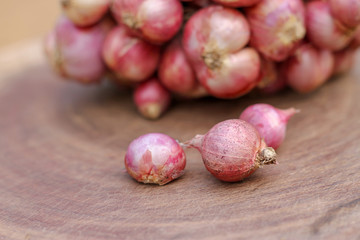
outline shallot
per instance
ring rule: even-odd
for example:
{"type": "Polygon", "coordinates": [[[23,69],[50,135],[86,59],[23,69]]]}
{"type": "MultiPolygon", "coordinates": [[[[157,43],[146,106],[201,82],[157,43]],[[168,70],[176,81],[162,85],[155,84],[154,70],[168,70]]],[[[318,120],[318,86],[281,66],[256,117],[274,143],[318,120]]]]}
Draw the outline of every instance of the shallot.
{"type": "Polygon", "coordinates": [[[334,58],[333,53],[329,51],[324,49],[319,49],[315,47],[311,44],[303,44],[298,48],[293,56],[286,60],[284,64],[286,81],[289,86],[298,92],[303,93],[310,92],[320,87],[324,83],[326,82],[331,75],[333,71],[334,62],[334,58]]]}
{"type": "Polygon", "coordinates": [[[155,119],[159,118],[162,113],[167,109],[170,104],[171,100],[171,96],[169,92],[162,86],[156,78],[153,78],[144,82],[137,86],[134,92],[134,101],[136,105],[139,112],[145,117],[149,119],[155,119]]]}
{"type": "Polygon", "coordinates": [[[329,3],[319,0],[310,2],[306,4],[306,20],[307,36],[312,43],[318,47],[328,49],[332,51],[337,51],[342,49],[346,47],[352,39],[354,35],[354,30],[346,27],[339,22],[335,20],[331,14],[329,3]]]}
{"type": "Polygon", "coordinates": [[[153,43],[161,44],[171,39],[179,30],[183,20],[183,9],[181,3],[177,0],[114,0],[112,8],[112,13],[119,24],[123,24],[129,28],[132,33],[153,43]]]}
{"type": "Polygon", "coordinates": [[[257,168],[270,164],[276,164],[276,154],[274,149],[266,146],[259,133],[251,124],[239,119],[231,119],[219,123],[214,126],[204,135],[197,135],[192,139],[184,143],[184,147],[196,148],[201,154],[205,166],[210,173],[220,180],[228,182],[234,182],[239,181],[251,175],[257,168]]]}
{"type": "Polygon", "coordinates": [[[334,53],[334,58],[335,60],[333,74],[336,75],[343,74],[349,71],[351,71],[350,70],[354,64],[355,60],[355,55],[356,51],[353,50],[355,49],[350,48],[346,48],[342,50],[334,53]]]}
{"type": "Polygon", "coordinates": [[[113,25],[112,21],[105,20],[91,27],[83,28],[76,27],[69,19],[62,15],[59,19],[53,31],[48,34],[45,40],[45,52],[54,70],[64,77],[70,79],[83,83],[94,83],[100,81],[105,71],[105,66],[102,60],[101,53],[102,46],[107,33],[108,33],[113,25]]]}
{"type": "Polygon", "coordinates": [[[85,26],[89,26],[94,24],[100,20],[104,16],[108,10],[110,6],[110,0],[61,0],[62,10],[63,8],[64,12],[71,21],[78,26],[84,27],[85,26]]]}
{"type": "Polygon", "coordinates": [[[342,23],[347,26],[353,28],[357,27],[360,23],[360,1],[358,0],[328,0],[328,1],[330,5],[332,15],[342,23]]]}
{"type": "Polygon", "coordinates": [[[299,111],[297,109],[291,108],[283,110],[274,107],[268,104],[255,104],[246,108],[241,114],[239,118],[251,124],[256,128],[267,145],[268,146],[277,149],[281,145],[285,138],[286,131],[286,127],[288,122],[293,115],[299,111]]]}
{"type": "Polygon", "coordinates": [[[187,59],[186,55],[181,45],[181,40],[179,36],[169,43],[164,50],[161,57],[158,69],[158,74],[159,78],[163,85],[171,91],[177,93],[182,94],[186,94],[192,91],[197,85],[197,80],[193,69],[191,65],[187,59]]]}
{"type": "Polygon", "coordinates": [[[133,82],[140,82],[150,77],[156,70],[160,56],[160,48],[141,39],[131,36],[127,29],[123,26],[117,26],[107,35],[103,48],[103,57],[109,68],[113,70],[116,76],[120,79],[133,82]]]}
{"type": "Polygon", "coordinates": [[[292,52],[297,45],[305,36],[305,15],[303,3],[301,0],[262,0],[256,5],[246,9],[246,15],[251,27],[251,45],[253,46],[268,58],[277,61],[285,60],[292,52]]]}
{"type": "Polygon", "coordinates": [[[150,133],[141,136],[138,138],[132,141],[128,147],[125,157],[125,164],[128,174],[139,182],[163,185],[183,175],[186,162],[185,153],[179,144],[173,138],[161,133],[150,133]]]}
{"type": "Polygon", "coordinates": [[[183,47],[190,61],[194,67],[196,75],[200,82],[210,94],[219,98],[234,98],[245,94],[255,87],[259,79],[260,65],[260,59],[258,53],[252,48],[247,48],[243,49],[249,40],[250,34],[249,26],[244,16],[237,10],[214,5],[202,9],[195,13],[188,21],[185,26],[183,34],[183,47]]]}

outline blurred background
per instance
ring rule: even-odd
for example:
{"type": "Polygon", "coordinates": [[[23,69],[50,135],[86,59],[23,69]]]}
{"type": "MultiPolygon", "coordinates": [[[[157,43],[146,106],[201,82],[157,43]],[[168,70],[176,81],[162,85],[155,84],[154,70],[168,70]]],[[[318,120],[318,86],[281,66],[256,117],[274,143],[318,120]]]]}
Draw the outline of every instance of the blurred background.
{"type": "Polygon", "coordinates": [[[0,29],[2,29],[2,33],[0,35],[0,48],[27,39],[44,36],[53,26],[60,13],[59,0],[24,0],[14,1],[0,0],[0,29]]]}

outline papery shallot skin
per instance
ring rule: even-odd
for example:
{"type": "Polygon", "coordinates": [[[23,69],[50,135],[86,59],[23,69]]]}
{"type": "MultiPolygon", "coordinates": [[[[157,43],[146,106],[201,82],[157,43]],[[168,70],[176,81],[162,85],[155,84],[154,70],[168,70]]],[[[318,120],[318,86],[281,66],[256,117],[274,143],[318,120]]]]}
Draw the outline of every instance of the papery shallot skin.
{"type": "Polygon", "coordinates": [[[351,28],[355,28],[360,25],[360,1],[358,0],[328,0],[330,7],[332,15],[333,16],[343,24],[351,28]]]}
{"type": "Polygon", "coordinates": [[[106,14],[109,9],[111,1],[109,0],[61,0],[61,5],[64,12],[71,21],[76,25],[82,27],[90,26],[98,22],[106,14]]]}
{"type": "Polygon", "coordinates": [[[263,0],[254,6],[245,9],[246,16],[250,24],[251,30],[251,45],[253,46],[265,56],[275,61],[283,61],[291,54],[294,49],[305,36],[306,31],[305,28],[305,14],[303,2],[300,0],[263,0]]]}
{"type": "Polygon", "coordinates": [[[354,37],[355,31],[356,30],[348,28],[335,19],[331,14],[329,3],[321,0],[316,0],[306,4],[306,20],[307,36],[310,41],[316,46],[320,48],[324,48],[333,51],[338,51],[346,47],[354,37]]]}
{"type": "Polygon", "coordinates": [[[149,119],[157,119],[166,111],[169,106],[171,102],[171,96],[168,90],[167,90],[160,84],[159,80],[155,78],[152,78],[144,82],[143,82],[137,86],[134,92],[134,101],[136,105],[139,112],[145,117],[149,119]]]}
{"type": "Polygon", "coordinates": [[[157,68],[160,56],[160,47],[147,42],[139,38],[132,36],[125,27],[120,25],[114,28],[113,28],[106,38],[102,51],[104,60],[109,68],[114,71],[114,73],[121,81],[138,82],[144,81],[153,75],[157,68]]]}
{"type": "Polygon", "coordinates": [[[129,175],[139,182],[163,185],[183,175],[186,164],[186,157],[184,151],[174,139],[162,133],[150,133],[141,136],[130,143],[125,156],[125,165],[129,175]]]}
{"type": "Polygon", "coordinates": [[[61,16],[56,25],[54,30],[47,35],[44,42],[45,52],[54,70],[63,77],[69,79],[86,84],[99,82],[105,71],[105,66],[102,59],[101,52],[104,41],[107,34],[113,26],[112,22],[108,20],[105,20],[93,26],[85,28],[77,28],[66,16],[61,16]]]}
{"type": "Polygon", "coordinates": [[[196,78],[195,73],[190,63],[187,59],[186,55],[182,47],[181,40],[180,36],[173,39],[163,50],[159,65],[158,72],[159,79],[166,88],[175,93],[182,94],[186,94],[191,92],[197,87],[198,83],[196,78]]]}
{"type": "Polygon", "coordinates": [[[307,93],[313,91],[318,88],[326,82],[330,77],[333,71],[334,63],[334,58],[333,53],[327,50],[314,47],[312,44],[306,43],[298,47],[294,55],[287,60],[286,61],[283,66],[286,70],[285,74],[287,83],[289,86],[298,92],[303,93],[307,93]]]}
{"type": "Polygon", "coordinates": [[[213,5],[202,9],[195,13],[187,22],[184,29],[182,43],[185,51],[189,60],[193,66],[197,77],[200,82],[212,96],[220,98],[235,98],[245,94],[255,87],[259,80],[260,66],[260,58],[258,53],[252,48],[244,48],[249,41],[250,33],[249,26],[244,16],[238,11],[233,9],[215,5],[213,5]]]}
{"type": "Polygon", "coordinates": [[[248,7],[254,5],[258,3],[263,0],[213,0],[213,2],[223,5],[223,6],[239,8],[237,7],[248,7]]]}
{"type": "Polygon", "coordinates": [[[267,146],[274,148],[275,150],[281,145],[285,138],[287,124],[289,120],[298,110],[293,108],[285,109],[279,109],[267,104],[258,103],[260,104],[255,104],[248,107],[242,112],[239,118],[249,123],[255,127],[265,142],[267,146]]]}
{"type": "Polygon", "coordinates": [[[251,175],[258,167],[269,164],[276,164],[276,153],[272,148],[268,148],[262,140],[258,131],[251,124],[239,119],[230,119],[219,123],[214,126],[204,135],[197,135],[191,140],[184,143],[184,146],[195,148],[200,152],[205,166],[210,173],[218,179],[227,182],[237,182],[251,175]]]}
{"type": "Polygon", "coordinates": [[[156,44],[161,44],[171,39],[179,31],[183,21],[183,8],[181,4],[178,0],[113,0],[112,11],[113,15],[119,24],[123,24],[135,35],[156,44]]]}

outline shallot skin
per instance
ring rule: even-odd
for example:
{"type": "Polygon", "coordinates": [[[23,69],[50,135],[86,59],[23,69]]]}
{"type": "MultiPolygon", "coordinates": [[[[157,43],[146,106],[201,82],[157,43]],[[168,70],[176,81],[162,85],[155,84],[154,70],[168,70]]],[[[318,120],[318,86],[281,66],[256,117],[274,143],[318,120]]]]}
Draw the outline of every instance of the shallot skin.
{"type": "Polygon", "coordinates": [[[258,53],[252,48],[247,48],[243,49],[249,40],[250,32],[248,24],[244,16],[239,12],[234,9],[224,7],[216,5],[213,5],[202,9],[197,12],[189,19],[184,28],[182,43],[189,60],[193,65],[197,78],[210,94],[219,98],[235,98],[245,94],[255,87],[259,79],[260,67],[260,58],[258,53]]]}
{"type": "Polygon", "coordinates": [[[268,104],[255,104],[246,108],[241,114],[239,118],[251,124],[256,128],[267,145],[268,146],[274,148],[275,150],[281,145],[285,138],[286,130],[287,123],[294,114],[298,112],[298,110],[291,108],[283,110],[274,107],[268,104]]]}
{"type": "Polygon", "coordinates": [[[350,29],[343,25],[332,16],[329,4],[330,3],[319,0],[315,0],[306,4],[306,19],[307,37],[315,46],[333,51],[338,51],[344,48],[349,44],[353,37],[355,33],[355,29],[350,29]]]}
{"type": "Polygon", "coordinates": [[[262,0],[213,0],[213,2],[215,2],[224,6],[231,7],[246,7],[254,5],[260,2],[262,0]]]}
{"type": "Polygon", "coordinates": [[[258,131],[251,124],[239,119],[231,119],[219,123],[214,126],[204,135],[197,135],[191,140],[183,144],[187,147],[192,147],[197,149],[201,154],[205,166],[210,173],[218,179],[227,182],[237,182],[249,176],[258,168],[264,165],[276,163],[276,153],[272,148],[268,148],[262,140],[258,131]]]}
{"type": "Polygon", "coordinates": [[[145,117],[149,119],[156,119],[160,117],[165,111],[169,106],[171,102],[171,96],[169,92],[161,85],[158,79],[153,78],[142,83],[137,86],[134,92],[134,101],[136,105],[139,112],[145,117]]]}
{"type": "Polygon", "coordinates": [[[125,161],[125,166],[129,175],[139,182],[163,185],[183,175],[186,164],[186,157],[184,152],[180,145],[172,138],[162,133],[150,133],[141,136],[130,143],[127,150],[124,161],[125,161]]]}
{"type": "Polygon", "coordinates": [[[59,18],[59,19],[53,31],[49,33],[45,39],[45,52],[52,66],[56,72],[65,78],[86,84],[99,82],[105,71],[105,66],[102,59],[101,51],[105,38],[107,34],[113,26],[111,21],[105,20],[93,26],[85,28],[77,28],[67,17],[63,16],[59,18]]]}
{"type": "Polygon", "coordinates": [[[140,82],[145,80],[151,76],[156,70],[160,56],[160,50],[159,46],[154,45],[136,37],[132,36],[124,26],[117,26],[109,33],[105,40],[102,51],[104,60],[109,68],[114,71],[115,74],[119,79],[132,82],[140,82]]]}
{"type": "Polygon", "coordinates": [[[250,7],[245,10],[247,18],[250,24],[252,33],[251,38],[251,45],[253,46],[264,55],[269,58],[276,61],[283,61],[291,54],[293,50],[304,37],[306,32],[305,27],[305,14],[303,2],[300,0],[263,0],[254,6],[250,7]]]}
{"type": "Polygon", "coordinates": [[[323,49],[319,49],[315,47],[311,44],[303,44],[298,48],[293,56],[286,60],[284,64],[286,81],[289,86],[296,91],[300,93],[307,93],[315,90],[325,83],[329,78],[333,72],[334,62],[334,57],[333,53],[327,50],[323,49]]]}
{"type": "Polygon", "coordinates": [[[112,13],[119,24],[123,24],[128,27],[131,32],[144,39],[153,43],[160,44],[170,40],[180,29],[183,19],[183,9],[179,0],[113,0],[112,13]]]}
{"type": "Polygon", "coordinates": [[[99,21],[105,15],[108,10],[110,6],[110,0],[61,0],[62,9],[69,19],[76,25],[82,27],[89,26],[94,24],[99,21]]]}

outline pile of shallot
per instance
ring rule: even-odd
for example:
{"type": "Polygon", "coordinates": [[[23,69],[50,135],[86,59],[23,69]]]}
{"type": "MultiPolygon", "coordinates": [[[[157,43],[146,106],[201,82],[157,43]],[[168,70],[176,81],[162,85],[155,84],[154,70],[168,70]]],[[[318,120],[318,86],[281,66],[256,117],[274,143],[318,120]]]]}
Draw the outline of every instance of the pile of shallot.
{"type": "Polygon", "coordinates": [[[162,115],[170,105],[172,96],[179,98],[196,98],[207,96],[225,99],[237,98],[255,90],[265,93],[275,93],[288,86],[300,93],[308,93],[322,86],[331,76],[349,71],[354,61],[354,52],[360,45],[360,0],[354,0],[181,0],[59,0],[64,14],[60,17],[54,28],[47,36],[44,43],[45,51],[49,61],[56,72],[65,78],[86,84],[98,83],[104,79],[110,79],[120,85],[130,86],[134,93],[134,103],[141,114],[146,118],[155,119],[162,115]]]}

